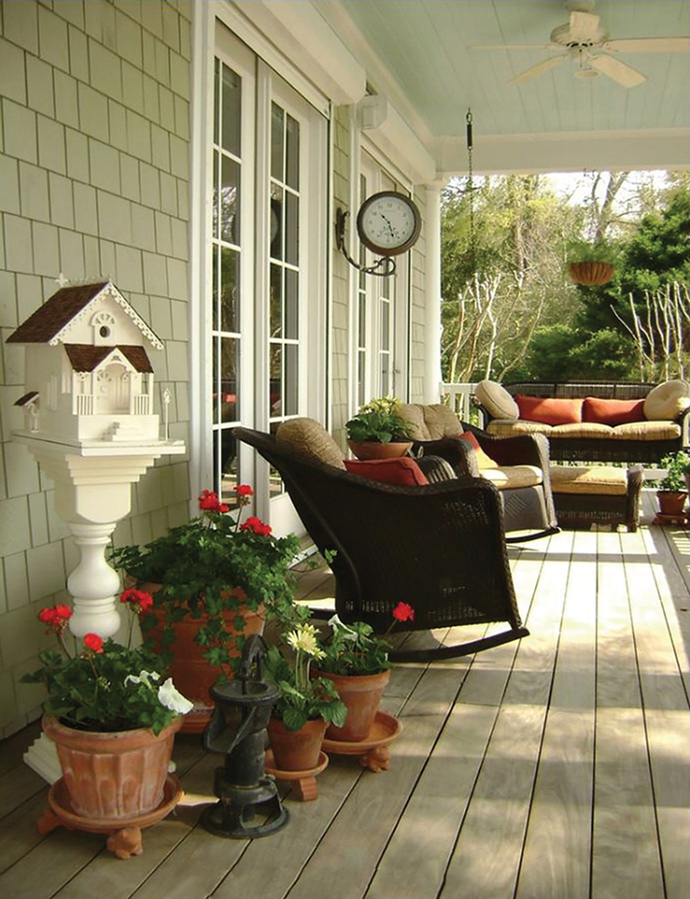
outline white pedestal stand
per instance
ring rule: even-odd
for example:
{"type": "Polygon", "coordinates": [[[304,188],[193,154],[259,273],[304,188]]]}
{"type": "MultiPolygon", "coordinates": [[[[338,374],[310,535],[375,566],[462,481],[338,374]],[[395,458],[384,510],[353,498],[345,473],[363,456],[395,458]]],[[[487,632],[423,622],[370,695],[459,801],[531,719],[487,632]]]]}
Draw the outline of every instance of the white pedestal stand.
{"type": "MultiPolygon", "coordinates": [[[[80,553],[80,562],[68,578],[67,586],[73,598],[74,607],[69,626],[75,636],[82,637],[87,633],[96,633],[104,639],[115,636],[120,627],[117,595],[120,588],[120,578],[105,560],[105,551],[117,523],[129,513],[131,508],[131,487],[161,455],[185,453],[185,445],[180,441],[159,441],[116,444],[110,441],[92,441],[70,444],[44,438],[30,432],[20,432],[13,435],[14,439],[26,445],[38,461],[43,472],[55,482],[56,513],[68,524],[80,553]]],[[[24,755],[24,761],[48,782],[53,783],[61,774],[54,745],[43,734],[24,755]]]]}

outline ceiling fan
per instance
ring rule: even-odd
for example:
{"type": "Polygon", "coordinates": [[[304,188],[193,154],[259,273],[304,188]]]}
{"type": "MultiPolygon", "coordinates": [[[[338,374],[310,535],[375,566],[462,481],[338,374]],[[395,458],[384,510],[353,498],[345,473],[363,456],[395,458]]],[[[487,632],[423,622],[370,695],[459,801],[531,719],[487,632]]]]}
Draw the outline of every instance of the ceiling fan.
{"type": "Polygon", "coordinates": [[[673,53],[690,51],[690,36],[610,39],[608,34],[600,25],[600,17],[592,12],[595,3],[578,0],[565,4],[569,13],[569,22],[555,28],[551,33],[549,42],[540,44],[477,45],[470,49],[489,50],[493,49],[516,50],[554,49],[559,51],[558,55],[551,56],[511,78],[508,83],[517,84],[530,80],[571,59],[577,64],[575,77],[584,79],[604,75],[626,88],[631,88],[645,82],[647,78],[643,73],[610,54],[625,53],[673,53]]]}

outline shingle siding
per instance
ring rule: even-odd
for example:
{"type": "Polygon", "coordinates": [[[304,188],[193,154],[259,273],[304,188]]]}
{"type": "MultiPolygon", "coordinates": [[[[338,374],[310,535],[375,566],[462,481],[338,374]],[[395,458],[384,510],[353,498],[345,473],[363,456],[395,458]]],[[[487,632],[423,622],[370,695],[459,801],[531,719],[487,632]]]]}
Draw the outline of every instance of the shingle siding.
{"type": "MultiPolygon", "coordinates": [[[[79,559],[67,527],[55,514],[53,490],[24,446],[11,442],[11,430],[22,425],[22,413],[12,405],[24,389],[23,349],[4,345],[5,338],[56,290],[55,279],[61,271],[72,281],[110,275],[130,301],[169,345],[155,358],[157,384],[170,386],[175,400],[170,407],[170,434],[188,440],[188,338],[187,311],[189,98],[190,94],[190,3],[129,0],[63,0],[49,5],[29,0],[3,0],[0,36],[0,102],[2,115],[0,169],[0,296],[2,441],[0,509],[0,738],[21,727],[39,713],[41,694],[39,689],[18,683],[22,674],[36,666],[36,653],[49,643],[36,619],[39,608],[66,596],[65,579],[79,559]]],[[[133,490],[133,515],[116,528],[115,543],[152,538],[187,517],[188,474],[186,461],[160,462],[133,490]]]]}

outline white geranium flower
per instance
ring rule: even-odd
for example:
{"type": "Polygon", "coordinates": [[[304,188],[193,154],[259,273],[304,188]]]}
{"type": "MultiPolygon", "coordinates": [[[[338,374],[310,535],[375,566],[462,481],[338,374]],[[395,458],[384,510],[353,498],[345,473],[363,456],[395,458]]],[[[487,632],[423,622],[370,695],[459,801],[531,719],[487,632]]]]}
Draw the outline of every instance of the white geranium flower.
{"type": "Polygon", "coordinates": [[[328,621],[328,623],[334,631],[339,630],[343,631],[342,638],[348,640],[356,640],[357,636],[356,632],[342,622],[336,612],[328,621]]]}
{"type": "Polygon", "coordinates": [[[147,686],[152,687],[151,680],[157,681],[160,679],[160,675],[156,671],[150,672],[142,669],[138,676],[130,675],[127,676],[124,681],[125,685],[131,682],[137,684],[143,683],[147,686]]]}
{"type": "Polygon", "coordinates": [[[314,625],[304,624],[297,627],[296,630],[290,633],[287,638],[288,643],[297,651],[302,651],[316,659],[322,658],[325,654],[318,646],[316,632],[314,625]]]}
{"type": "Polygon", "coordinates": [[[164,707],[181,714],[187,714],[193,707],[193,703],[184,697],[175,687],[171,678],[167,678],[158,689],[157,695],[160,702],[164,707]]]}

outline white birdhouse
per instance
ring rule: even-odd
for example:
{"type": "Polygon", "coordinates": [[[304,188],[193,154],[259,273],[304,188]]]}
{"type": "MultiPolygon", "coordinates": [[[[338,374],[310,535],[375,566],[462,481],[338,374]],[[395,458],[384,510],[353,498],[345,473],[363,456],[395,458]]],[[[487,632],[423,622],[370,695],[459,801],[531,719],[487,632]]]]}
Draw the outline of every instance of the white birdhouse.
{"type": "Polygon", "coordinates": [[[163,344],[111,281],[63,286],[38,309],[8,338],[7,342],[26,345],[26,388],[29,392],[18,401],[25,413],[26,430],[44,437],[57,437],[68,442],[95,443],[151,442],[159,439],[159,416],[153,414],[153,369],[146,352],[147,346],[161,351],[163,344]]]}

